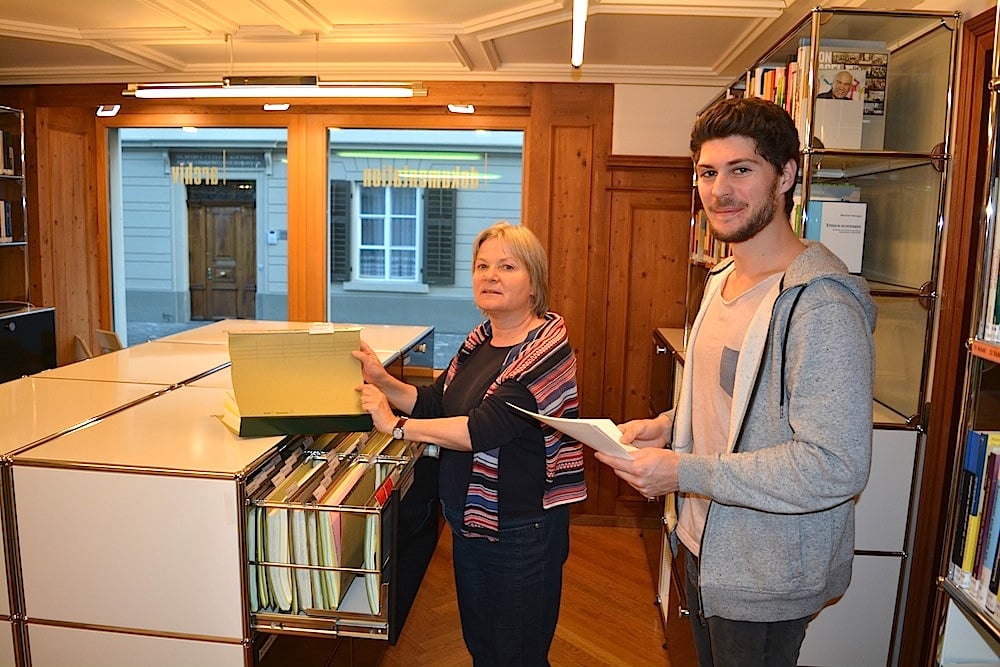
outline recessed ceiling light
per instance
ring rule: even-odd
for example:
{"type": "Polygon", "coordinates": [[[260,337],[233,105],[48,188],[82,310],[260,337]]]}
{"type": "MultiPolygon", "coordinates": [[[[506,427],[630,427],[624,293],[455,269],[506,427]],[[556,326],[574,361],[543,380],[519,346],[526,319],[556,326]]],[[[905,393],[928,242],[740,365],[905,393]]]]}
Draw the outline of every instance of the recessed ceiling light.
{"type": "Polygon", "coordinates": [[[103,104],[97,107],[96,115],[99,117],[113,117],[117,115],[120,109],[120,104],[103,104]]]}
{"type": "Polygon", "coordinates": [[[290,103],[266,103],[262,105],[264,111],[287,111],[290,107],[290,103]]]}
{"type": "Polygon", "coordinates": [[[448,104],[448,110],[453,113],[473,114],[475,111],[474,105],[470,104],[448,104]]]}

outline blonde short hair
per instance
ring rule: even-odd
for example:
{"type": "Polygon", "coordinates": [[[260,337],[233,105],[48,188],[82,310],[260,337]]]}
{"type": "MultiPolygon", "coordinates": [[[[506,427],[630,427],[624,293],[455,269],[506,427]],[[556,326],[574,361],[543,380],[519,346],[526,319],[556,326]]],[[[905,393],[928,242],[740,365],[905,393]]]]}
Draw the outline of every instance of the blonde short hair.
{"type": "Polygon", "coordinates": [[[537,236],[529,229],[521,225],[512,225],[506,221],[499,221],[480,232],[474,241],[472,257],[474,266],[480,248],[484,242],[490,239],[496,239],[502,242],[506,248],[516,259],[524,264],[528,272],[533,297],[532,310],[537,317],[543,317],[547,314],[549,307],[547,256],[537,236]]]}

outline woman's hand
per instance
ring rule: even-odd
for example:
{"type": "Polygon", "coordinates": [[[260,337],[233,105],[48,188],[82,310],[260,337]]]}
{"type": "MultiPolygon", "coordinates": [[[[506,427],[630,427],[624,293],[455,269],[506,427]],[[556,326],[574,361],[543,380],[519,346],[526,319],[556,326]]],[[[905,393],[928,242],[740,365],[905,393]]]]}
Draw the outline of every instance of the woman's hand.
{"type": "Polygon", "coordinates": [[[381,433],[391,434],[397,419],[384,393],[376,385],[367,383],[355,388],[361,395],[361,408],[371,414],[374,427],[381,433]]]}
{"type": "Polygon", "coordinates": [[[386,382],[392,379],[392,376],[388,373],[375,353],[369,345],[362,340],[361,343],[361,349],[352,351],[351,354],[361,362],[362,373],[364,381],[380,387],[384,386],[386,382]]]}

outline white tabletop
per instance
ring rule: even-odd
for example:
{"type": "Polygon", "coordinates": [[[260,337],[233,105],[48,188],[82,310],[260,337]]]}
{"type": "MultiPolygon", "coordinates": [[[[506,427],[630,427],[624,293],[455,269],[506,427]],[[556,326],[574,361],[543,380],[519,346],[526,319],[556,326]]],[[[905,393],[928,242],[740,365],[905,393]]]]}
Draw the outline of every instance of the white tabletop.
{"type": "Polygon", "coordinates": [[[31,377],[17,379],[0,384],[0,423],[4,424],[0,432],[0,452],[7,453],[85,422],[90,419],[166,388],[147,384],[102,382],[98,381],[31,377]]]}
{"type": "Polygon", "coordinates": [[[55,461],[65,465],[86,464],[114,467],[230,475],[243,471],[281,441],[283,437],[239,438],[226,428],[215,415],[221,414],[225,390],[215,388],[183,386],[169,391],[100,420],[86,428],[72,431],[13,457],[14,464],[36,461],[55,461]]]}
{"type": "Polygon", "coordinates": [[[72,379],[80,379],[172,385],[183,382],[229,363],[228,349],[223,346],[198,346],[164,342],[147,342],[39,373],[37,377],[72,379]]]}
{"type": "MultiPolygon", "coordinates": [[[[229,332],[242,332],[308,329],[313,326],[329,324],[314,322],[297,322],[262,320],[230,319],[216,322],[160,338],[150,342],[157,343],[197,343],[211,345],[227,345],[229,332]]],[[[415,325],[336,323],[331,323],[335,327],[358,326],[362,328],[362,338],[376,353],[383,364],[388,364],[396,360],[402,352],[406,351],[432,331],[432,327],[415,325]]],[[[217,379],[207,381],[210,386],[218,386],[217,379]]]]}

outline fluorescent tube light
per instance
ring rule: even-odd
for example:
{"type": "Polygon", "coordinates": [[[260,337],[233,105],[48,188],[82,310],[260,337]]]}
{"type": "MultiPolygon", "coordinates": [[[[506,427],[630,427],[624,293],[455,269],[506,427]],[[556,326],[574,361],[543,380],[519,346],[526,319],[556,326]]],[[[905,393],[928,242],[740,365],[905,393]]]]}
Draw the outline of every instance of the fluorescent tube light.
{"type": "Polygon", "coordinates": [[[130,84],[122,95],[145,99],[232,98],[350,98],[407,98],[427,95],[427,90],[419,84],[388,82],[322,82],[314,77],[276,78],[230,78],[217,82],[171,83],[130,84]]]}
{"type": "Polygon", "coordinates": [[[585,30],[589,4],[588,0],[573,0],[572,27],[571,65],[575,68],[579,68],[583,62],[585,34],[585,30]]]}
{"type": "Polygon", "coordinates": [[[341,157],[364,159],[416,159],[456,161],[477,161],[482,159],[482,153],[468,152],[428,151],[382,150],[336,150],[336,156],[341,157]]]}

